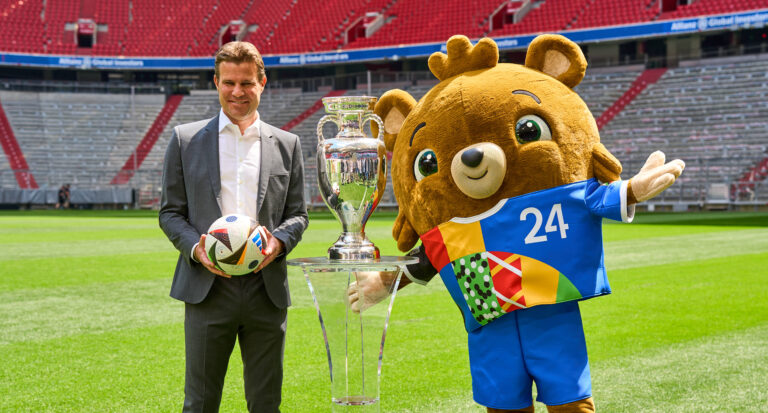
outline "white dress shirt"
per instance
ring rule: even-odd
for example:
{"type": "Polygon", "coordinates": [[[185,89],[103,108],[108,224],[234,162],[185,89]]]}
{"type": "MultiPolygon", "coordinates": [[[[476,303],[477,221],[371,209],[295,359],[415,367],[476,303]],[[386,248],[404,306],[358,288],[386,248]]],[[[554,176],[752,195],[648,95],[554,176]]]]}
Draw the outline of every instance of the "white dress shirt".
{"type": "MultiPolygon", "coordinates": [[[[257,199],[259,183],[261,151],[260,138],[260,118],[257,111],[255,122],[246,129],[244,134],[241,133],[239,127],[228,118],[222,108],[219,115],[219,159],[221,190],[220,194],[222,215],[235,214],[247,215],[257,221],[257,199]]],[[[194,254],[197,243],[193,247],[191,256],[193,260],[197,261],[194,254]]]]}
{"type": "Polygon", "coordinates": [[[260,133],[260,121],[258,111],[256,121],[246,129],[244,134],[241,134],[239,127],[231,122],[221,109],[219,117],[219,158],[221,189],[221,210],[223,215],[238,214],[246,215],[257,221],[257,197],[259,185],[260,162],[261,156],[260,133]]]}

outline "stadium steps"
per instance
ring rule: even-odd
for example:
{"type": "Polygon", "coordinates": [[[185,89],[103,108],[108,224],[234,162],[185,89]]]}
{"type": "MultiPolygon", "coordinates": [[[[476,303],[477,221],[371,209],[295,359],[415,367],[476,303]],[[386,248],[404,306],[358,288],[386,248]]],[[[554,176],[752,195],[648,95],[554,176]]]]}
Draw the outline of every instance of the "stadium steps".
{"type": "Polygon", "coordinates": [[[659,68],[657,69],[649,69],[642,72],[633,83],[628,90],[605,111],[596,121],[599,130],[601,129],[609,122],[625,107],[630,103],[644,90],[650,85],[656,83],[667,70],[666,68],[659,68]]]}
{"type": "MultiPolygon", "coordinates": [[[[686,170],[677,183],[662,194],[658,202],[698,201],[707,194],[711,184],[720,183],[730,187],[765,158],[768,151],[768,142],[765,138],[768,131],[768,74],[765,70],[768,54],[743,57],[681,62],[680,67],[668,69],[667,73],[638,96],[600,131],[601,139],[606,146],[622,163],[626,171],[637,172],[649,153],[662,148],[669,159],[680,158],[686,162],[686,170]]],[[[738,193],[735,199],[749,201],[750,193],[738,193]]]]}
{"type": "MultiPolygon", "coordinates": [[[[284,125],[283,125],[281,129],[288,131],[292,129],[297,125],[312,115],[323,107],[323,102],[321,98],[316,101],[313,105],[293,119],[284,125]]],[[[346,90],[332,90],[322,98],[331,97],[340,96],[345,94],[346,90]]]]}
{"type": "Polygon", "coordinates": [[[589,70],[583,80],[574,89],[585,102],[596,120],[599,116],[617,100],[618,100],[645,68],[639,66],[633,66],[623,67],[621,71],[601,69],[589,70]]]}
{"type": "Polygon", "coordinates": [[[183,95],[171,95],[144,137],[130,156],[116,176],[112,180],[109,184],[118,185],[128,183],[133,176],[135,172],[141,165],[154,146],[162,132],[177,109],[182,99],[183,95]]]}
{"type": "Polygon", "coordinates": [[[736,183],[732,184],[731,189],[731,195],[733,199],[748,198],[754,194],[754,190],[757,182],[764,181],[768,178],[768,156],[759,161],[755,166],[751,168],[738,179],[736,183]]]}
{"type": "Polygon", "coordinates": [[[6,115],[0,102],[0,143],[5,153],[11,168],[14,172],[15,177],[20,189],[37,189],[38,185],[29,169],[28,165],[6,115]]]}

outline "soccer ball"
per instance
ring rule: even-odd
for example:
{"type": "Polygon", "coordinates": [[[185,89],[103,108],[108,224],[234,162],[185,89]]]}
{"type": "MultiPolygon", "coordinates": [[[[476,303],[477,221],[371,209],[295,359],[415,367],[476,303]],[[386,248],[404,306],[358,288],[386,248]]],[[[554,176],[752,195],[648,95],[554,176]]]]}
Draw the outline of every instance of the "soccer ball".
{"type": "Polygon", "coordinates": [[[204,247],[208,257],[215,267],[227,274],[235,276],[247,274],[254,271],[265,258],[264,250],[266,246],[266,235],[263,228],[248,216],[236,214],[230,214],[217,219],[210,227],[206,235],[204,247]]]}

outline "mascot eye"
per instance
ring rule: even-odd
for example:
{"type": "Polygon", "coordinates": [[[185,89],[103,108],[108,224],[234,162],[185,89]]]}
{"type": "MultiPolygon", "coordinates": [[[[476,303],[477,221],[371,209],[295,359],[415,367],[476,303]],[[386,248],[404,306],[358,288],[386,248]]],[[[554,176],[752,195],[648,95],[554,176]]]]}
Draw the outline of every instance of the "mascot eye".
{"type": "Polygon", "coordinates": [[[414,174],[417,182],[428,176],[438,172],[438,164],[436,155],[432,149],[423,149],[416,157],[414,165],[414,174]]]}
{"type": "Polygon", "coordinates": [[[538,141],[551,140],[551,132],[546,122],[541,118],[535,115],[526,115],[519,119],[516,124],[515,134],[519,143],[523,144],[538,141]]]}

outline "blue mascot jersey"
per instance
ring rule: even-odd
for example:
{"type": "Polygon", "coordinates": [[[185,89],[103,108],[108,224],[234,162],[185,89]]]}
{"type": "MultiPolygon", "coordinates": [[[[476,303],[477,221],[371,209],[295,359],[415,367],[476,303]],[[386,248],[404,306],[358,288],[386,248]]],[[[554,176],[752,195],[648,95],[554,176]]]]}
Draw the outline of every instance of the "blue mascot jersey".
{"type": "Polygon", "coordinates": [[[601,185],[595,178],[499,201],[490,211],[468,218],[455,218],[434,228],[421,236],[424,250],[432,266],[437,269],[452,297],[462,311],[467,331],[472,331],[512,311],[544,304],[551,304],[603,295],[611,293],[604,266],[602,236],[602,218],[630,222],[634,208],[628,209],[626,203],[627,180],[601,185]]]}

